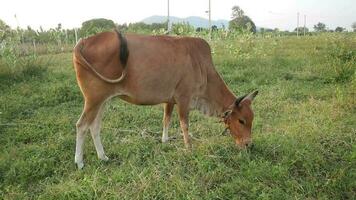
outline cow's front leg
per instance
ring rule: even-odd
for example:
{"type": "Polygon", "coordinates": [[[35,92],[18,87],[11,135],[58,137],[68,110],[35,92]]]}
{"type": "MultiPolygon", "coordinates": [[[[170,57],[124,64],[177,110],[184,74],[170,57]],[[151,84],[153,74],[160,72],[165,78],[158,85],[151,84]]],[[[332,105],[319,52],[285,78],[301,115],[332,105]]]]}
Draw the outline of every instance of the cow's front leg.
{"type": "Polygon", "coordinates": [[[189,100],[185,100],[180,102],[179,102],[177,106],[178,106],[178,112],[180,121],[180,125],[183,133],[184,141],[185,145],[187,149],[191,149],[192,146],[191,143],[188,131],[189,125],[189,100]]]}
{"type": "Polygon", "coordinates": [[[174,104],[172,103],[168,103],[164,104],[164,111],[163,122],[163,126],[162,143],[163,143],[167,142],[169,139],[168,135],[168,131],[171,119],[172,113],[174,106],[174,104]]]}

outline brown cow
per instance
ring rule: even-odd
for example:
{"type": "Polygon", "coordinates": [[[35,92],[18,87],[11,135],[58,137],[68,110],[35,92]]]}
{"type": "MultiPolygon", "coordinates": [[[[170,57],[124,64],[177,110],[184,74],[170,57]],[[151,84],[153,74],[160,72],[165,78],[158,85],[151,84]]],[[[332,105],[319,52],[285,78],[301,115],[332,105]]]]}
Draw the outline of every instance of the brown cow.
{"type": "Polygon", "coordinates": [[[80,40],[74,49],[73,58],[78,84],[83,94],[85,101],[83,112],[76,125],[77,131],[75,161],[80,169],[83,165],[83,147],[85,132],[89,127],[99,159],[108,160],[104,152],[100,137],[100,128],[103,105],[106,101],[115,96],[136,105],[149,105],[164,104],[163,129],[162,142],[168,142],[168,129],[174,105],[177,105],[181,128],[183,132],[184,142],[188,149],[191,145],[188,133],[188,117],[190,109],[197,109],[210,116],[222,117],[227,129],[229,129],[237,145],[243,148],[251,143],[251,131],[253,116],[251,105],[253,99],[257,95],[256,91],[242,97],[238,98],[230,91],[214,67],[212,60],[210,47],[207,42],[200,38],[159,36],[148,36],[128,34],[125,38],[121,33],[117,32],[104,32],[85,39],[80,40]]]}

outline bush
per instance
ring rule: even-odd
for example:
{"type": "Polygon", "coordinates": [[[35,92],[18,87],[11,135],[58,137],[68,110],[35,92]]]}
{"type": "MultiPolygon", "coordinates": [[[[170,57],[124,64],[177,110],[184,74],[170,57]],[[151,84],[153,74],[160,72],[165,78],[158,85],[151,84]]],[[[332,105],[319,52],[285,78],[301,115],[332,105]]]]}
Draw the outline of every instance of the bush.
{"type": "Polygon", "coordinates": [[[190,35],[195,32],[194,27],[192,26],[188,23],[182,22],[184,23],[181,23],[173,24],[172,29],[172,33],[178,35],[190,35]]]}
{"type": "Polygon", "coordinates": [[[86,21],[82,23],[82,27],[80,31],[81,35],[82,36],[86,36],[93,35],[100,32],[106,31],[110,31],[116,28],[116,27],[115,23],[111,20],[106,19],[102,18],[98,18],[100,19],[93,19],[86,21]]]}
{"type": "Polygon", "coordinates": [[[337,82],[343,83],[351,81],[353,75],[354,75],[355,71],[356,55],[356,51],[354,50],[350,47],[346,45],[348,43],[339,41],[332,43],[329,47],[329,61],[332,65],[335,73],[334,76],[334,80],[337,82]]]}
{"type": "Polygon", "coordinates": [[[9,76],[13,78],[20,78],[38,76],[43,73],[47,69],[43,67],[49,62],[47,62],[41,58],[32,50],[26,49],[27,53],[23,53],[21,49],[19,40],[13,39],[5,40],[0,44],[0,56],[1,54],[0,61],[1,69],[0,74],[3,76],[9,76]]]}

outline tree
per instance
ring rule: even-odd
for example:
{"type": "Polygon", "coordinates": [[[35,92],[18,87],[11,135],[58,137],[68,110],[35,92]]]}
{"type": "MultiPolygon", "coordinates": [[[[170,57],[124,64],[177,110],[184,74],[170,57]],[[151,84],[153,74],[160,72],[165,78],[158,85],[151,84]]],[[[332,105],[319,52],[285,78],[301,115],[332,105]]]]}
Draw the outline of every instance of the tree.
{"type": "Polygon", "coordinates": [[[356,22],[354,22],[351,27],[352,27],[353,31],[356,32],[356,22]]]}
{"type": "Polygon", "coordinates": [[[232,11],[232,18],[238,18],[236,17],[242,18],[244,15],[244,11],[238,6],[233,6],[232,11]]]}
{"type": "Polygon", "coordinates": [[[229,23],[229,29],[232,30],[236,30],[240,31],[247,30],[251,32],[256,33],[256,26],[252,20],[247,16],[245,15],[243,10],[238,6],[234,6],[232,9],[232,19],[229,23]]]}
{"type": "Polygon", "coordinates": [[[196,27],[196,32],[201,32],[205,30],[203,27],[198,27],[197,29],[196,27]]]}
{"type": "Polygon", "coordinates": [[[27,26],[27,30],[24,30],[23,35],[23,42],[29,42],[33,43],[32,42],[37,40],[38,36],[38,33],[33,29],[29,26],[27,26]]]}
{"type": "Polygon", "coordinates": [[[213,32],[218,30],[218,27],[216,25],[212,25],[211,29],[213,32]]]}
{"type": "Polygon", "coordinates": [[[337,27],[335,30],[335,32],[341,32],[345,31],[345,28],[341,27],[337,27]]]}
{"type": "Polygon", "coordinates": [[[102,18],[97,18],[99,19],[93,19],[86,21],[82,23],[81,31],[80,32],[82,36],[86,36],[95,34],[101,32],[106,31],[110,31],[116,28],[115,23],[111,20],[106,19],[102,18]]]}
{"type": "Polygon", "coordinates": [[[187,35],[195,31],[194,27],[187,22],[181,22],[183,23],[179,23],[173,24],[172,29],[172,33],[179,35],[187,35]]]}
{"type": "MultiPolygon", "coordinates": [[[[299,33],[302,34],[304,33],[304,27],[298,27],[294,29],[294,32],[297,32],[297,29],[299,33]]],[[[305,31],[306,33],[309,32],[309,29],[305,27],[305,31]]]]}
{"type": "Polygon", "coordinates": [[[279,28],[272,29],[270,28],[265,28],[264,31],[267,32],[272,32],[277,29],[279,28]]]}
{"type": "Polygon", "coordinates": [[[326,25],[323,23],[319,22],[318,24],[314,25],[314,30],[317,32],[326,32],[326,25]]]}
{"type": "Polygon", "coordinates": [[[12,33],[10,32],[12,32],[10,27],[3,21],[0,18],[0,42],[1,42],[7,37],[12,33]]]}
{"type": "Polygon", "coordinates": [[[6,29],[9,29],[9,27],[4,21],[0,19],[0,30],[2,31],[6,29]]]}

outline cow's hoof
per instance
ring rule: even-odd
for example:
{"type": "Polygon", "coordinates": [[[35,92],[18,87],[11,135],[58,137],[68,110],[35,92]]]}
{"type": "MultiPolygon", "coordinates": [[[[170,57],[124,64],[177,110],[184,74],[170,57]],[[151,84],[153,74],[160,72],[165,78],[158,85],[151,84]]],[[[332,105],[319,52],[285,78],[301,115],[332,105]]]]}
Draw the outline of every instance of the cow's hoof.
{"type": "Polygon", "coordinates": [[[166,143],[170,140],[169,139],[168,137],[162,137],[162,143],[166,143]]]}
{"type": "Polygon", "coordinates": [[[84,165],[84,163],[82,162],[78,162],[76,163],[79,170],[83,169],[84,165]]]}
{"type": "Polygon", "coordinates": [[[191,151],[192,149],[192,144],[190,143],[186,143],[185,146],[186,150],[191,151]]]}
{"type": "Polygon", "coordinates": [[[99,158],[99,159],[103,161],[108,161],[110,159],[105,155],[99,158]]]}

